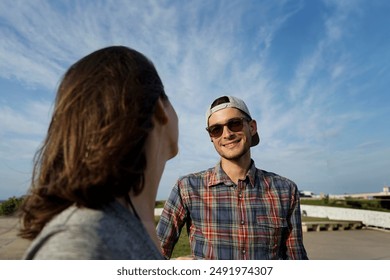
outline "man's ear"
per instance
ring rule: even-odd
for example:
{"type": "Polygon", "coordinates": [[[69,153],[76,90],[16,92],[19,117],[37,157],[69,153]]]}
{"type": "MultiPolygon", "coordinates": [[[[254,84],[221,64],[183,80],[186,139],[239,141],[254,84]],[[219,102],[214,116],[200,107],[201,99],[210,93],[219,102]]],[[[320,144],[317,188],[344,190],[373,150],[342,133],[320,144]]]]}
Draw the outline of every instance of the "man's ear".
{"type": "Polygon", "coordinates": [[[168,121],[168,115],[166,111],[166,106],[161,98],[159,98],[157,102],[155,110],[155,115],[154,113],[157,122],[163,125],[167,123],[168,121]]]}
{"type": "Polygon", "coordinates": [[[249,123],[249,125],[251,133],[252,136],[256,134],[257,130],[257,124],[256,120],[254,120],[252,119],[249,123]]]}

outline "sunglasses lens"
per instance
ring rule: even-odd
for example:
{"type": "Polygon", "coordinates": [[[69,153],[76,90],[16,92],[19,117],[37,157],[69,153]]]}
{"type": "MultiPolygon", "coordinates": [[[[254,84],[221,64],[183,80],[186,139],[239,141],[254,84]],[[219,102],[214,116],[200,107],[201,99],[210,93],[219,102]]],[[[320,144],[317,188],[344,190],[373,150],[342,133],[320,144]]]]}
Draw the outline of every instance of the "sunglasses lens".
{"type": "Polygon", "coordinates": [[[223,127],[222,125],[213,125],[215,126],[210,126],[208,129],[208,131],[210,135],[210,136],[214,137],[218,137],[222,135],[223,127]]]}
{"type": "Polygon", "coordinates": [[[207,128],[207,132],[208,131],[210,136],[213,137],[219,137],[222,135],[224,126],[227,126],[230,131],[235,132],[240,132],[243,128],[243,124],[244,118],[236,118],[230,120],[225,124],[219,124],[213,125],[207,128]]]}
{"type": "Polygon", "coordinates": [[[227,124],[227,125],[229,129],[230,130],[234,132],[238,132],[242,130],[243,128],[243,119],[234,119],[230,120],[227,124]]]}

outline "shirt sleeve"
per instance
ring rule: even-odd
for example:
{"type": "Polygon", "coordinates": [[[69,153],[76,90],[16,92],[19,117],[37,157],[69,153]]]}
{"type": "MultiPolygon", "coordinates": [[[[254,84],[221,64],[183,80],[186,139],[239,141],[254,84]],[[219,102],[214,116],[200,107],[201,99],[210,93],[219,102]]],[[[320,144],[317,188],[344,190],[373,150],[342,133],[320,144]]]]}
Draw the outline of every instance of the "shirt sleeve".
{"type": "Polygon", "coordinates": [[[160,238],[162,253],[166,259],[172,258],[171,257],[174,247],[178,240],[180,236],[181,231],[186,221],[187,214],[185,208],[182,197],[180,191],[180,179],[175,185],[172,190],[169,197],[164,206],[159,222],[157,226],[157,233],[159,240],[160,238]]]}
{"type": "Polygon", "coordinates": [[[301,219],[300,203],[299,198],[299,194],[297,186],[293,183],[292,201],[290,211],[289,227],[290,231],[286,240],[286,254],[288,259],[299,260],[299,259],[303,260],[307,260],[308,258],[303,242],[302,226],[301,219]]]}

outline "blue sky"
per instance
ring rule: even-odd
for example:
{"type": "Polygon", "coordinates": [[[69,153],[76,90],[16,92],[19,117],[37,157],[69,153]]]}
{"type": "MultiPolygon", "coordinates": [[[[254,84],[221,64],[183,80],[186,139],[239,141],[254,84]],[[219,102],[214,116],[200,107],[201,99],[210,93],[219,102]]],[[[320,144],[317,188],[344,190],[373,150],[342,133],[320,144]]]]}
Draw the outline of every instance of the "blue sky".
{"type": "Polygon", "coordinates": [[[390,67],[390,1],[307,0],[275,1],[248,0],[232,1],[96,1],[33,1],[1,0],[0,8],[0,198],[23,195],[28,189],[34,154],[42,142],[48,125],[57,86],[66,69],[77,60],[97,49],[111,45],[126,45],[143,53],[155,63],[170,98],[179,116],[180,139],[178,156],[168,162],[159,188],[158,199],[166,199],[178,176],[215,166],[219,159],[206,133],[204,115],[208,104],[221,95],[235,95],[244,99],[257,123],[262,143],[252,149],[252,156],[258,168],[277,173],[295,181],[300,189],[319,193],[335,194],[382,191],[384,185],[390,185],[390,67]]]}

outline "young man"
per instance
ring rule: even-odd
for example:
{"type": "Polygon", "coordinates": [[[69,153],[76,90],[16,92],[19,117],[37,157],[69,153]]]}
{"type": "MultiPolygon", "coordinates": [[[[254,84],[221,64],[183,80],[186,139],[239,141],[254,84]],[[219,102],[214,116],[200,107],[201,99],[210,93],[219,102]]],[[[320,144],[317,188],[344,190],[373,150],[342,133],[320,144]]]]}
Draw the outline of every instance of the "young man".
{"type": "Polygon", "coordinates": [[[241,99],[231,96],[224,96],[215,100],[206,112],[206,123],[208,132],[216,150],[221,158],[219,163],[213,168],[179,178],[170,195],[164,207],[157,229],[157,233],[162,245],[162,252],[166,258],[170,258],[173,249],[185,224],[187,228],[193,259],[307,259],[307,255],[303,244],[299,198],[299,194],[296,184],[288,179],[263,170],[257,169],[254,162],[251,158],[251,148],[259,143],[259,138],[256,121],[252,119],[246,104],[241,99]]]}

